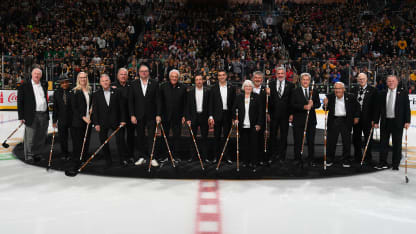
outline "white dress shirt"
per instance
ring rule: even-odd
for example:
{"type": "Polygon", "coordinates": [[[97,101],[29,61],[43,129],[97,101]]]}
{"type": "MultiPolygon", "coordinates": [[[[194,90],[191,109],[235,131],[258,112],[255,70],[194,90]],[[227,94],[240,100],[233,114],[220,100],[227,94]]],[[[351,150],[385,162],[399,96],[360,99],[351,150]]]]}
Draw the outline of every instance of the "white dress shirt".
{"type": "Polygon", "coordinates": [[[243,122],[243,128],[250,128],[249,110],[250,101],[250,97],[245,97],[244,102],[245,100],[245,114],[243,122]]]}
{"type": "Polygon", "coordinates": [[[395,118],[395,105],[397,90],[397,88],[393,89],[394,90],[388,89],[388,90],[386,98],[386,117],[389,118],[395,118]],[[388,105],[390,100],[389,99],[390,95],[392,95],[392,110],[390,110],[388,105]]]}
{"type": "Polygon", "coordinates": [[[196,110],[199,114],[200,113],[203,111],[203,88],[199,89],[200,88],[195,88],[195,94],[196,106],[196,110]]]}
{"type": "Polygon", "coordinates": [[[46,97],[40,82],[37,84],[32,80],[31,80],[36,103],[36,107],[35,111],[43,112],[47,110],[47,102],[46,97]]]}
{"type": "Polygon", "coordinates": [[[110,103],[110,98],[111,94],[110,90],[104,90],[104,95],[107,105],[108,107],[110,103]]]}
{"type": "Polygon", "coordinates": [[[141,86],[143,94],[143,96],[145,96],[149,80],[148,79],[145,85],[142,80],[141,78],[140,80],[141,86]]]}
{"type": "Polygon", "coordinates": [[[220,92],[223,106],[223,110],[227,110],[228,109],[227,104],[227,84],[223,86],[222,87],[219,83],[220,92]]]}
{"type": "Polygon", "coordinates": [[[253,90],[254,93],[259,94],[260,94],[261,90],[261,86],[257,87],[259,88],[254,87],[253,90]]]}
{"type": "Polygon", "coordinates": [[[336,101],[335,99],[335,116],[338,117],[344,117],[346,116],[345,103],[345,99],[344,101],[345,96],[344,96],[341,98],[335,97],[336,101]]]}
{"type": "Polygon", "coordinates": [[[285,85],[285,80],[280,81],[280,80],[277,79],[276,82],[276,89],[278,93],[279,91],[280,82],[282,82],[281,93],[282,97],[283,96],[285,85]]]}
{"type": "Polygon", "coordinates": [[[90,108],[90,103],[89,92],[87,91],[83,91],[83,92],[86,102],[87,106],[86,104],[87,108],[86,106],[86,115],[85,115],[88,119],[90,116],[89,110],[90,108]]]}

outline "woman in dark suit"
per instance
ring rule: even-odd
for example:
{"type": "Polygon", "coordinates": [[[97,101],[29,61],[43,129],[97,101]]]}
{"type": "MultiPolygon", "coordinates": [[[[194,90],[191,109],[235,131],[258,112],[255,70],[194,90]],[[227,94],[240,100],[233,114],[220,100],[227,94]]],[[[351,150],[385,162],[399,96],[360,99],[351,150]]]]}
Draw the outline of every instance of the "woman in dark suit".
{"type": "Polygon", "coordinates": [[[254,86],[251,80],[245,80],[242,86],[243,93],[239,94],[236,98],[234,104],[233,111],[234,119],[234,124],[239,124],[239,129],[241,138],[239,143],[242,161],[244,167],[246,163],[255,173],[256,171],[256,166],[258,159],[257,150],[257,133],[262,127],[264,118],[263,113],[261,110],[261,104],[257,94],[252,92],[254,86]],[[235,115],[238,110],[238,120],[235,115]]]}
{"type": "MultiPolygon", "coordinates": [[[[90,112],[92,101],[92,91],[89,83],[87,74],[84,72],[80,72],[77,76],[76,86],[73,90],[73,93],[71,101],[73,114],[72,120],[72,124],[74,131],[73,139],[75,149],[73,150],[74,154],[73,153],[74,161],[77,162],[81,156],[82,146],[87,126],[91,122],[90,118],[91,112],[90,112]]],[[[91,127],[90,125],[87,135],[87,139],[85,144],[84,151],[82,158],[86,159],[89,147],[89,140],[91,132],[91,127]]]]}

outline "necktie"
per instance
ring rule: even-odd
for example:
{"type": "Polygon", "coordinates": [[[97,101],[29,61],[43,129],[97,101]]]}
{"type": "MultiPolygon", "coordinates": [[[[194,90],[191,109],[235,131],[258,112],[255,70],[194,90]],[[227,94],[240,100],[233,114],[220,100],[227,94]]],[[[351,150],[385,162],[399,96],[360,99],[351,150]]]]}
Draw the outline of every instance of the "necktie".
{"type": "Polygon", "coordinates": [[[279,98],[281,98],[282,94],[281,95],[282,89],[282,83],[283,82],[279,81],[279,85],[278,94],[279,98]]]}
{"type": "Polygon", "coordinates": [[[308,101],[309,99],[309,97],[307,88],[304,88],[305,97],[308,101]]]}
{"type": "Polygon", "coordinates": [[[64,90],[63,93],[63,101],[66,106],[67,103],[67,97],[66,90],[64,90]]]}
{"type": "Polygon", "coordinates": [[[393,118],[395,117],[394,112],[393,93],[394,92],[390,90],[390,92],[388,98],[387,109],[386,114],[388,118],[393,118]]]}

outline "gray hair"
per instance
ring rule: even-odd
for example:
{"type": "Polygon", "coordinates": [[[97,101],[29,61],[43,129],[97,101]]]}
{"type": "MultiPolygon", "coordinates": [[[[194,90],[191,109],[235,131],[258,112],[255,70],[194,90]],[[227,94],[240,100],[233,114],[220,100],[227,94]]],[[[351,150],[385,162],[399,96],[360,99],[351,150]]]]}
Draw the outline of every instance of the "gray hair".
{"type": "Polygon", "coordinates": [[[253,89],[254,87],[254,85],[252,81],[248,79],[244,81],[242,85],[242,88],[240,88],[244,91],[245,86],[247,86],[247,85],[252,87],[253,89]]]}
{"type": "Polygon", "coordinates": [[[259,71],[255,71],[254,73],[253,71],[253,77],[257,75],[257,76],[261,76],[263,79],[264,75],[263,72],[259,71]]]}
{"type": "Polygon", "coordinates": [[[336,84],[340,84],[343,88],[345,88],[345,84],[343,82],[337,81],[339,82],[335,82],[334,86],[334,88],[336,84]]]}
{"type": "Polygon", "coordinates": [[[363,76],[367,79],[368,79],[367,75],[364,73],[360,73],[356,76],[358,77],[363,76]]]}
{"type": "Polygon", "coordinates": [[[125,68],[123,67],[119,69],[117,73],[118,76],[121,71],[126,71],[128,74],[128,70],[125,68]]]}
{"type": "Polygon", "coordinates": [[[286,73],[286,71],[285,67],[281,66],[276,68],[276,74],[277,72],[277,71],[282,70],[286,73]]]}
{"type": "Polygon", "coordinates": [[[180,74],[179,70],[175,69],[173,69],[169,72],[169,76],[170,78],[171,74],[175,72],[175,74],[176,72],[179,78],[180,74]]]}
{"type": "Polygon", "coordinates": [[[35,70],[41,71],[40,72],[42,75],[42,70],[40,68],[36,67],[37,68],[32,69],[32,75],[35,70]]]}
{"type": "Polygon", "coordinates": [[[310,73],[301,73],[300,77],[302,80],[303,76],[308,76],[310,80],[311,78],[311,77],[310,73]]]}
{"type": "Polygon", "coordinates": [[[105,73],[104,73],[100,75],[100,79],[103,77],[108,77],[106,78],[110,79],[109,75],[105,73]]]}

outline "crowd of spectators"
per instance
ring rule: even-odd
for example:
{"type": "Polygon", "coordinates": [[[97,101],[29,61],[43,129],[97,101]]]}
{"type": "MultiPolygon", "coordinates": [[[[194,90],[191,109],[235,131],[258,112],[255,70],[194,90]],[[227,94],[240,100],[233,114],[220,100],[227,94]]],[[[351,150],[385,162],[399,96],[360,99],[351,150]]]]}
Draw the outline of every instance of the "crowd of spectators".
{"type": "Polygon", "coordinates": [[[377,13],[364,2],[359,4],[305,5],[288,5],[290,14],[283,19],[280,31],[297,71],[309,71],[317,82],[330,83],[338,81],[349,83],[350,79],[353,83],[359,72],[366,72],[371,80],[375,82],[374,78],[383,79],[388,74],[394,73],[403,79],[408,80],[415,67],[416,51],[416,13],[415,8],[404,3],[393,9],[388,6],[377,13]]]}
{"type": "Polygon", "coordinates": [[[91,77],[96,77],[96,73],[106,72],[114,75],[115,68],[125,66],[131,58],[132,52],[137,41],[138,34],[143,26],[143,17],[145,7],[138,3],[130,3],[122,0],[114,1],[88,1],[66,0],[57,1],[33,0],[26,0],[22,1],[0,1],[0,52],[4,56],[5,78],[5,85],[14,84],[20,81],[31,68],[33,64],[37,64],[55,80],[64,75],[70,77],[82,70],[88,72],[91,77]]]}
{"type": "Polygon", "coordinates": [[[47,0],[26,0],[22,1],[1,1],[0,6],[0,51],[3,57],[5,85],[13,87],[22,80],[34,64],[38,64],[54,81],[62,76],[74,77],[81,70],[89,73],[90,80],[99,77],[99,73],[108,73],[114,80],[116,69],[127,66],[132,77],[136,76],[139,64],[144,63],[149,65],[152,78],[166,80],[169,72],[173,68],[180,70],[182,82],[191,83],[195,74],[202,73],[209,83],[215,82],[218,69],[225,69],[232,81],[240,81],[249,78],[251,73],[256,70],[263,71],[267,77],[274,77],[274,68],[283,64],[287,67],[287,80],[296,82],[300,72],[310,72],[317,83],[330,84],[337,81],[354,82],[357,74],[364,71],[379,88],[385,87],[381,78],[394,73],[407,82],[409,90],[415,90],[416,72],[416,12],[413,6],[406,3],[392,8],[388,6],[379,11],[370,8],[365,3],[345,4],[301,4],[281,3],[277,8],[282,14],[271,22],[267,21],[271,15],[258,4],[233,5],[226,8],[218,7],[197,7],[176,3],[116,0],[107,1],[47,0]]]}

